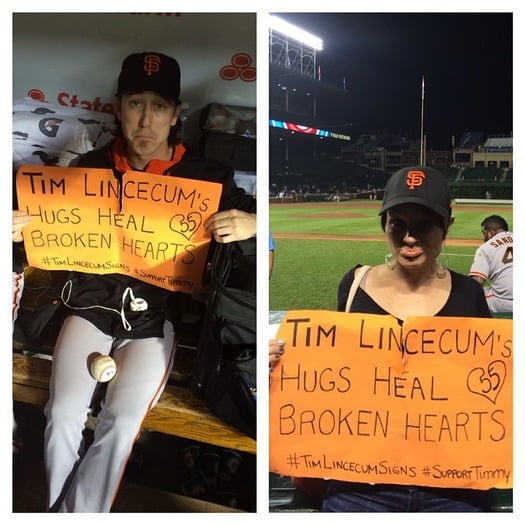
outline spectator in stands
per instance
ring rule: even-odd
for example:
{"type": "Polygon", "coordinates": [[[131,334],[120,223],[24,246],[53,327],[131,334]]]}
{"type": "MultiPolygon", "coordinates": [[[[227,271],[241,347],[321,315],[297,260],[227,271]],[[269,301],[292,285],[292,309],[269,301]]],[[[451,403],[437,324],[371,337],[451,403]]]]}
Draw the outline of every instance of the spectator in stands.
{"type": "MultiPolygon", "coordinates": [[[[167,304],[178,300],[176,294],[121,274],[99,274],[72,272],[68,282],[69,290],[66,305],[71,311],[64,321],[54,349],[49,400],[45,409],[46,423],[44,440],[45,464],[48,486],[48,507],[51,512],[109,512],[115,498],[134,444],[146,415],[158,400],[167,382],[174,359],[175,335],[167,304]],[[88,356],[95,351],[113,357],[118,367],[117,375],[108,383],[92,444],[84,451],[83,431],[97,383],[88,372],[88,356]],[[132,308],[133,296],[142,298],[147,308],[132,308]]],[[[219,210],[204,223],[216,242],[225,243],[251,238],[256,234],[255,199],[236,186],[231,168],[203,159],[175,137],[180,124],[180,69],[176,59],[157,52],[131,54],[123,61],[117,88],[117,115],[119,134],[113,142],[80,158],[77,166],[111,169],[119,182],[123,173],[130,170],[211,181],[222,184],[219,210]]]]}
{"type": "MultiPolygon", "coordinates": [[[[279,340],[273,339],[270,342],[269,358],[270,364],[270,371],[280,357],[284,350],[284,343],[279,340]]],[[[274,262],[274,256],[275,246],[273,238],[271,232],[269,235],[269,277],[271,278],[274,262]]]]}
{"type": "MultiPolygon", "coordinates": [[[[271,339],[269,343],[269,367],[270,373],[273,368],[280,358],[280,357],[284,351],[284,341],[275,339],[271,339]]],[[[271,232],[269,235],[269,277],[271,278],[274,262],[274,256],[275,246],[273,238],[271,232]]]]}
{"type": "Polygon", "coordinates": [[[513,312],[513,234],[509,230],[508,224],[504,218],[498,215],[492,215],[485,218],[481,223],[483,239],[483,244],[477,248],[469,273],[470,276],[484,286],[485,294],[490,311],[495,313],[500,312],[513,312]]]}
{"type": "MultiPolygon", "coordinates": [[[[361,264],[356,265],[343,276],[338,289],[338,311],[344,311],[394,316],[401,322],[412,316],[491,317],[481,286],[468,277],[442,267],[437,262],[443,243],[453,222],[450,204],[451,200],[446,178],[442,173],[432,168],[419,166],[400,169],[389,178],[379,213],[382,227],[391,252],[385,259],[384,264],[363,268],[361,264]],[[360,281],[354,296],[348,300],[352,284],[358,275],[360,281]]],[[[322,501],[321,508],[322,512],[482,512],[487,497],[485,491],[388,484],[371,484],[332,480],[327,480],[324,484],[317,484],[317,489],[322,488],[322,493],[318,494],[322,501]]],[[[276,340],[269,341],[270,370],[280,361],[282,352],[276,340]]],[[[304,489],[304,480],[296,480],[295,485],[304,489]]]]}
{"type": "MultiPolygon", "coordinates": [[[[383,265],[373,266],[366,272],[348,310],[355,312],[395,315],[401,322],[413,315],[475,317],[491,317],[481,288],[464,276],[439,266],[437,259],[453,221],[450,204],[451,200],[446,178],[440,171],[427,167],[409,167],[400,170],[391,176],[387,183],[380,213],[382,227],[392,254],[383,265]]],[[[483,510],[484,493],[478,490],[429,488],[419,486],[375,485],[333,481],[328,482],[323,500],[322,510],[332,512],[387,512],[391,511],[458,512],[478,512],[483,510]]],[[[338,310],[345,311],[348,294],[357,270],[361,265],[357,265],[343,277],[338,289],[338,310]]]]}
{"type": "Polygon", "coordinates": [[[274,260],[275,250],[275,246],[273,238],[271,232],[269,235],[269,277],[270,279],[273,271],[274,260]]]}

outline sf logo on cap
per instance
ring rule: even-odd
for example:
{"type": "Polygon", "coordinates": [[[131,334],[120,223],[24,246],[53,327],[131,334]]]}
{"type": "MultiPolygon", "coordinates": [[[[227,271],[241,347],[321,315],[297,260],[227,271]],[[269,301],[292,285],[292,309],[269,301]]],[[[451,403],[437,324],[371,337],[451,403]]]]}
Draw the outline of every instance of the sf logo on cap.
{"type": "Polygon", "coordinates": [[[144,58],[144,70],[149,77],[154,73],[159,72],[160,68],[161,60],[159,56],[155,54],[147,54],[144,58]]]}
{"type": "Polygon", "coordinates": [[[413,190],[414,188],[422,185],[424,181],[425,177],[425,172],[418,170],[409,171],[406,177],[406,183],[410,190],[413,190]]]}

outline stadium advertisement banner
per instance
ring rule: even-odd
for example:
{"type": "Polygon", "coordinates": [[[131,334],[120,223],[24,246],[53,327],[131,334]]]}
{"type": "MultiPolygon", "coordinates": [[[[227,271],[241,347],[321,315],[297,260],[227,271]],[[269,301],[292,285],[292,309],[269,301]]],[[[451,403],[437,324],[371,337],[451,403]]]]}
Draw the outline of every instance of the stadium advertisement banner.
{"type": "Polygon", "coordinates": [[[341,140],[350,141],[351,137],[347,135],[340,134],[325,130],[320,129],[282,121],[270,119],[270,126],[277,128],[285,129],[292,132],[296,132],[324,137],[328,138],[332,138],[341,140]]]}

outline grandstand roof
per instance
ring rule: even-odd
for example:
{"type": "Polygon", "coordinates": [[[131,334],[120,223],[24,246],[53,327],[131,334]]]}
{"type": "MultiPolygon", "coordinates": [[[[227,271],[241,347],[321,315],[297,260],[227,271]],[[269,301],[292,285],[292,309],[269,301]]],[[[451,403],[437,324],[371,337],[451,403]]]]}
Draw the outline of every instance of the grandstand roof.
{"type": "Polygon", "coordinates": [[[484,144],[484,148],[512,148],[513,142],[513,137],[488,137],[484,144]]]}

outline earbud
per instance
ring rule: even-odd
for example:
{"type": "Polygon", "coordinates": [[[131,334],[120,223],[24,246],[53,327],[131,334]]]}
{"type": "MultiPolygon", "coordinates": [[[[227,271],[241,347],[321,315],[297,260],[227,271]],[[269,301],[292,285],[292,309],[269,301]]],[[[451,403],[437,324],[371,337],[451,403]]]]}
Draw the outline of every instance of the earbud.
{"type": "Polygon", "coordinates": [[[130,307],[131,311],[136,312],[146,311],[148,309],[148,305],[147,301],[141,298],[133,298],[130,303],[130,307]]]}

